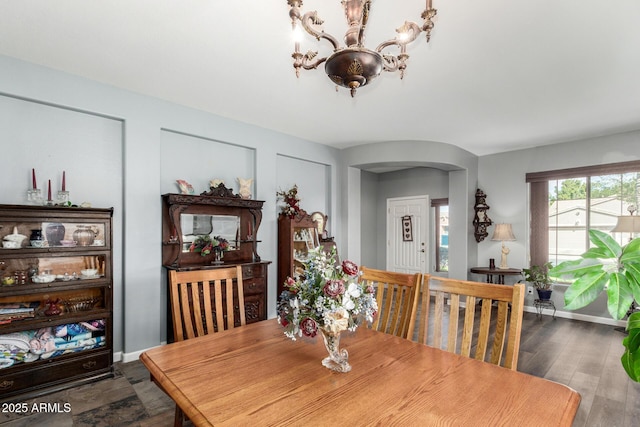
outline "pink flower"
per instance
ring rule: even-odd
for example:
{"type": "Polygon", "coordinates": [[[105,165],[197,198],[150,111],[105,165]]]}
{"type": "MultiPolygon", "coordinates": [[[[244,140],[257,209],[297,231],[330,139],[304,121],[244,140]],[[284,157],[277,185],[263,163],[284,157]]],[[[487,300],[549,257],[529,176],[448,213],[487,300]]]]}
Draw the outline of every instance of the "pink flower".
{"type": "Polygon", "coordinates": [[[300,324],[300,328],[303,335],[304,335],[311,338],[315,337],[317,333],[317,325],[316,321],[310,318],[305,318],[300,324]]]}
{"type": "Polygon", "coordinates": [[[294,279],[288,276],[284,284],[285,286],[286,287],[290,289],[294,287],[296,283],[294,279]]]}
{"type": "Polygon", "coordinates": [[[345,273],[350,276],[354,276],[357,275],[358,271],[358,265],[353,262],[348,260],[344,260],[342,263],[342,268],[345,273]]]}
{"type": "Polygon", "coordinates": [[[344,294],[345,290],[344,281],[342,280],[330,280],[326,282],[323,288],[324,294],[330,297],[336,297],[339,295],[344,294]]]}

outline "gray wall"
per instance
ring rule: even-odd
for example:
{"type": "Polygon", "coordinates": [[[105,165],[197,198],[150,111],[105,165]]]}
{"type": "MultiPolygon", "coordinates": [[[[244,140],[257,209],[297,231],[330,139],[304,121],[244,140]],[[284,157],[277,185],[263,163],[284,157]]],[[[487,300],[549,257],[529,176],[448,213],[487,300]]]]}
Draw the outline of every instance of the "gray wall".
{"type": "MultiPolygon", "coordinates": [[[[450,253],[456,253],[450,257],[449,276],[455,278],[468,278],[468,260],[477,258],[477,248],[469,228],[472,219],[473,205],[478,171],[477,156],[452,145],[426,141],[393,141],[395,142],[376,143],[344,149],[341,154],[343,160],[342,175],[345,179],[342,186],[352,195],[361,195],[363,186],[367,191],[371,191],[373,177],[365,176],[364,183],[360,169],[375,166],[389,166],[418,167],[448,171],[448,195],[450,207],[450,221],[453,222],[449,232],[450,253]]],[[[373,195],[364,197],[348,198],[343,194],[342,223],[344,227],[342,237],[347,239],[346,244],[353,261],[360,262],[361,258],[363,236],[370,232],[379,237],[378,223],[372,228],[369,220],[365,223],[360,220],[369,213],[362,209],[361,203],[372,204],[373,195]],[[360,228],[365,225],[370,228],[366,230],[360,228]]],[[[392,185],[385,192],[384,197],[398,197],[404,194],[391,193],[406,191],[408,183],[404,182],[396,188],[392,185]]],[[[371,250],[366,251],[367,260],[373,260],[371,250]]],[[[380,254],[376,253],[376,263],[380,262],[380,254]]],[[[376,199],[375,204],[383,202],[376,199]]]]}
{"type": "MultiPolygon", "coordinates": [[[[361,179],[361,197],[363,205],[361,214],[362,234],[362,264],[370,267],[384,269],[386,265],[386,220],[387,198],[429,195],[430,199],[448,197],[449,173],[435,168],[416,167],[411,169],[375,174],[363,171],[361,179]]],[[[429,264],[434,267],[435,261],[433,252],[434,244],[434,233],[430,231],[428,245],[431,258],[429,264]]],[[[434,219],[432,213],[430,217],[429,231],[434,229],[434,219]]]]}
{"type": "Polygon", "coordinates": [[[184,179],[192,183],[198,193],[207,189],[209,179],[222,178],[237,192],[236,177],[255,178],[253,186],[254,198],[265,201],[263,221],[259,233],[261,258],[274,261],[269,270],[268,315],[274,317],[276,296],[277,209],[275,193],[291,182],[293,177],[304,177],[300,184],[309,194],[301,193],[304,209],[326,211],[335,229],[341,228],[337,207],[337,176],[340,157],[336,149],[123,90],[0,55],[0,106],[2,110],[1,145],[6,167],[0,170],[1,193],[0,203],[20,204],[29,185],[31,168],[36,168],[41,185],[49,177],[58,186],[61,170],[67,170],[67,181],[73,200],[91,201],[95,207],[115,207],[115,280],[114,341],[115,351],[122,352],[125,360],[135,359],[140,351],[160,344],[165,338],[166,287],[161,266],[161,225],[160,194],[178,191],[175,179],[184,179]],[[286,170],[277,171],[284,157],[288,158],[286,170]],[[45,110],[44,114],[35,115],[34,110],[45,110]]]}
{"type": "MultiPolygon", "coordinates": [[[[363,165],[390,164],[447,170],[452,227],[450,233],[451,260],[449,276],[465,278],[473,264],[484,265],[489,257],[495,257],[500,243],[487,241],[476,244],[471,227],[475,189],[480,186],[488,195],[493,221],[511,221],[518,241],[511,245],[510,264],[526,266],[527,201],[526,172],[638,159],[638,132],[480,158],[451,145],[432,142],[403,141],[380,143],[340,150],[145,96],[0,55],[0,135],[4,164],[0,172],[0,203],[23,203],[31,168],[36,168],[41,187],[49,177],[56,189],[63,169],[74,201],[91,201],[95,207],[114,207],[115,274],[115,321],[114,342],[116,351],[123,352],[125,360],[135,359],[140,351],[160,344],[165,338],[166,287],[161,266],[160,194],[177,191],[175,179],[185,179],[196,186],[196,192],[204,191],[210,179],[221,178],[237,191],[236,177],[254,178],[253,197],[265,201],[259,248],[262,259],[277,261],[277,212],[275,192],[296,183],[301,187],[302,207],[309,211],[325,211],[341,255],[359,262],[365,241],[376,234],[377,223],[361,220],[366,211],[380,202],[372,199],[372,177],[359,171],[363,165]]],[[[276,265],[269,268],[268,317],[275,316],[276,265]]],[[[379,259],[379,253],[365,252],[366,259],[379,259]]]]}
{"type": "MultiPolygon", "coordinates": [[[[498,154],[479,158],[478,186],[487,194],[487,202],[491,208],[489,214],[494,223],[503,222],[512,223],[516,241],[507,243],[510,249],[508,257],[509,265],[517,268],[529,266],[529,207],[528,186],[525,182],[525,173],[636,160],[640,159],[640,131],[615,135],[498,154]]],[[[493,225],[489,230],[489,238],[478,244],[478,257],[476,261],[478,265],[487,265],[490,257],[499,259],[501,242],[491,242],[490,237],[494,229],[493,225]]],[[[582,315],[611,319],[606,308],[606,299],[602,296],[597,302],[581,310],[573,312],[564,311],[563,317],[585,318],[582,315]]],[[[561,310],[564,305],[563,296],[567,286],[555,285],[552,298],[557,308],[561,310]]],[[[526,297],[526,304],[533,305],[535,295],[526,297]]]]}

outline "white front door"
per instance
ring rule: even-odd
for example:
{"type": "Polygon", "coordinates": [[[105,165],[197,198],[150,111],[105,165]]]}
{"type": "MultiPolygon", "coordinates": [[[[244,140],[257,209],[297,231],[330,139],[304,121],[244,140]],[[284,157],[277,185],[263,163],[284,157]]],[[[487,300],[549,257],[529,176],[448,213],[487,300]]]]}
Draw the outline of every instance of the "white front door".
{"type": "Polygon", "coordinates": [[[387,200],[387,270],[406,273],[424,273],[429,271],[428,233],[429,225],[429,196],[417,196],[413,197],[393,198],[387,200]]]}

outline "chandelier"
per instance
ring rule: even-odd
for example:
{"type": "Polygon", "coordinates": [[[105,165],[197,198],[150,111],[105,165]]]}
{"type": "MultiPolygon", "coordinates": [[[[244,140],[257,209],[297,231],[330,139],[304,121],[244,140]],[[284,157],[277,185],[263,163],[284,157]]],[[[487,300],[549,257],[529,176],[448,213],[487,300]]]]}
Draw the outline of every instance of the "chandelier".
{"type": "Polygon", "coordinates": [[[330,79],[337,85],[350,89],[351,97],[355,96],[356,90],[380,75],[383,70],[391,72],[399,71],[402,80],[406,66],[406,62],[409,56],[406,52],[406,46],[416,40],[421,32],[425,32],[428,43],[434,26],[433,19],[438,11],[431,6],[432,0],[426,0],[426,8],[421,16],[424,22],[421,28],[416,22],[407,21],[400,27],[396,29],[397,34],[395,38],[382,42],[374,51],[364,47],[364,34],[367,24],[372,0],[342,0],[348,26],[344,39],[346,46],[342,47],[336,38],[322,30],[323,20],[318,17],[317,11],[308,12],[303,15],[300,9],[303,0],[287,0],[290,7],[290,16],[294,33],[296,34],[295,49],[293,54],[295,73],[299,77],[300,69],[316,69],[320,64],[325,63],[325,71],[330,79]],[[325,39],[333,46],[333,53],[328,57],[318,57],[318,51],[309,51],[303,55],[300,50],[300,41],[301,33],[299,25],[308,33],[318,40],[325,39]],[[382,52],[387,48],[396,45],[400,51],[397,55],[382,52]]]}

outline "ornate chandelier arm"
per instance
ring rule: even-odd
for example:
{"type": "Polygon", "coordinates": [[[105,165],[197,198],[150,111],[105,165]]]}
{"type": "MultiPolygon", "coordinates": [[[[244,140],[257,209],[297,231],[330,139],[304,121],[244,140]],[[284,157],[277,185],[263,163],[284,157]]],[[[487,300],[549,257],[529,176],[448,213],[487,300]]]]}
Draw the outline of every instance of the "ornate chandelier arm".
{"type": "MultiPolygon", "coordinates": [[[[306,13],[301,17],[300,5],[302,7],[302,0],[287,0],[291,8],[289,14],[291,20],[294,33],[299,32],[298,22],[306,32],[313,36],[318,40],[323,38],[329,41],[333,46],[334,51],[339,48],[339,42],[331,35],[324,33],[321,27],[323,22],[318,16],[316,11],[306,13]]],[[[299,77],[300,68],[308,69],[314,69],[327,60],[327,57],[317,57],[318,52],[309,50],[306,54],[302,54],[300,48],[300,41],[298,38],[295,42],[294,54],[292,54],[296,76],[299,77]]]]}
{"type": "Polygon", "coordinates": [[[330,42],[333,46],[334,51],[340,47],[340,44],[336,38],[329,34],[324,32],[321,27],[324,21],[318,17],[317,12],[318,11],[306,12],[300,20],[302,26],[310,35],[314,36],[317,40],[324,39],[330,42]]]}
{"type": "Polygon", "coordinates": [[[390,46],[397,46],[400,48],[400,52],[397,56],[389,54],[383,54],[383,69],[386,71],[395,71],[399,69],[401,74],[401,78],[403,78],[406,67],[406,60],[410,57],[406,52],[406,45],[411,43],[416,40],[418,36],[422,31],[420,27],[415,22],[405,21],[405,23],[395,31],[399,34],[396,38],[388,40],[380,44],[376,49],[377,52],[382,54],[382,50],[383,50],[390,46]]]}

